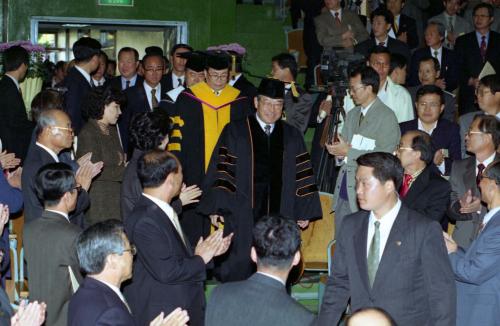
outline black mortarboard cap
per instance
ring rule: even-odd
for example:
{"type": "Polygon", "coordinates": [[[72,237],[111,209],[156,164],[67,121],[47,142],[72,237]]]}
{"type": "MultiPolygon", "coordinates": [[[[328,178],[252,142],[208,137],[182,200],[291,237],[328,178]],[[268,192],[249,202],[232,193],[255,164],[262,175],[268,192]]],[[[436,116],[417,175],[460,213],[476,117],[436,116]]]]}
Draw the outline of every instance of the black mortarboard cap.
{"type": "Polygon", "coordinates": [[[211,68],[217,70],[229,69],[230,65],[230,57],[226,52],[220,51],[211,51],[207,53],[207,55],[206,64],[207,68],[211,68]]]}
{"type": "Polygon", "coordinates": [[[198,51],[193,51],[195,52],[187,52],[179,53],[178,56],[187,60],[185,67],[188,69],[198,72],[204,71],[206,66],[206,54],[198,51]]]}
{"type": "Polygon", "coordinates": [[[258,88],[258,94],[261,95],[271,98],[276,99],[283,99],[284,97],[285,90],[285,86],[284,82],[281,81],[276,79],[275,79],[266,78],[262,79],[258,88]]]}
{"type": "Polygon", "coordinates": [[[163,54],[163,49],[157,46],[150,46],[146,48],[145,49],[145,53],[148,55],[158,55],[163,57],[164,53],[163,54]]]}

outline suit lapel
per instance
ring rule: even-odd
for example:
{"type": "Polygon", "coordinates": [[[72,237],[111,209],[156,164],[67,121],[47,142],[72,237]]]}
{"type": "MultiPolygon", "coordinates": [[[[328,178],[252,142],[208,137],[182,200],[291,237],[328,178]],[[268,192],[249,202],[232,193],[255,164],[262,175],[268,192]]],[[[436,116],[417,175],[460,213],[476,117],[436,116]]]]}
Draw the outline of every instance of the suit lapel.
{"type": "Polygon", "coordinates": [[[369,281],[368,277],[367,260],[367,238],[368,230],[369,212],[364,212],[364,214],[361,218],[362,220],[360,229],[357,233],[354,238],[354,247],[355,255],[359,269],[360,274],[363,280],[363,283],[367,290],[370,291],[369,281]]]}

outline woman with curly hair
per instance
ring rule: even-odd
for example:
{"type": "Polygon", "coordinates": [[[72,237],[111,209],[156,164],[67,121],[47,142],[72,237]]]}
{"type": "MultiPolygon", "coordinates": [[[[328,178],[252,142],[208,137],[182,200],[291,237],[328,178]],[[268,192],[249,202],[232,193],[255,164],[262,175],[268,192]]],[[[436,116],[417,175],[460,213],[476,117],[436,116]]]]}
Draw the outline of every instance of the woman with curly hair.
{"type": "Polygon", "coordinates": [[[124,101],[124,97],[120,91],[98,87],[90,91],[82,107],[82,114],[89,119],[80,132],[77,143],[77,158],[91,151],[93,161],[102,161],[104,165],[101,174],[94,179],[89,192],[91,204],[87,214],[85,226],[89,226],[101,221],[120,218],[120,210],[119,206],[121,182],[125,168],[126,159],[120,141],[116,124],[121,112],[120,108],[124,101]]]}
{"type": "MultiPolygon", "coordinates": [[[[123,177],[121,197],[121,215],[123,220],[127,223],[127,218],[140,198],[142,193],[142,188],[137,173],[137,163],[140,156],[145,152],[154,149],[166,150],[169,139],[169,134],[171,130],[171,124],[170,119],[167,113],[159,108],[151,112],[139,113],[132,119],[129,132],[130,141],[134,149],[133,155],[128,164],[123,177]]],[[[197,202],[197,198],[201,195],[201,190],[195,185],[189,187],[183,186],[179,198],[172,202],[172,206],[179,216],[182,211],[182,206],[197,202]]]]}

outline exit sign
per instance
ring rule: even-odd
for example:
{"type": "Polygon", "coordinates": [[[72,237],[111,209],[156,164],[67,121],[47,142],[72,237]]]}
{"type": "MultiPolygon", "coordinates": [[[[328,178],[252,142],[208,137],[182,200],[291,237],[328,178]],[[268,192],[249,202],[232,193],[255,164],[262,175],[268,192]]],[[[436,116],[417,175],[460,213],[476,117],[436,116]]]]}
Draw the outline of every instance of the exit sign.
{"type": "Polygon", "coordinates": [[[98,0],[98,5],[109,6],[133,6],[134,4],[134,0],[98,0]]]}

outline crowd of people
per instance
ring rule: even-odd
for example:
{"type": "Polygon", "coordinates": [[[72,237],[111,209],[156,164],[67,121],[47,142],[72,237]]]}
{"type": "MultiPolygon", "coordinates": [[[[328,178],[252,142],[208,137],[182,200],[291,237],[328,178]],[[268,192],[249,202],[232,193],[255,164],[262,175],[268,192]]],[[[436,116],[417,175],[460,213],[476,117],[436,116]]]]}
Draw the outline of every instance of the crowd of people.
{"type": "Polygon", "coordinates": [[[500,127],[500,45],[498,29],[498,1],[483,1],[469,8],[457,0],[443,0],[444,11],[422,25],[404,11],[405,0],[378,1],[368,17],[361,17],[351,1],[343,8],[340,0],[324,0],[317,15],[305,21],[315,24],[318,46],[362,54],[367,61],[350,68],[337,135],[329,134],[328,118],[336,114],[331,95],[314,93],[296,84],[299,71],[295,56],[284,52],[269,59],[270,76],[255,86],[244,76],[243,53],[230,49],[196,50],[187,44],[175,44],[167,55],[158,46],[149,46],[140,60],[138,50],[127,46],[118,51],[116,62],[109,60],[97,40],[85,36],[72,45],[74,61],[55,63],[53,77],[33,100],[29,117],[19,87],[29,66],[29,54],[22,46],[13,46],[3,52],[4,75],[0,81],[0,165],[0,260],[3,286],[9,267],[9,229],[3,227],[14,214],[24,214],[23,242],[31,304],[23,301],[14,315],[4,291],[0,291],[1,321],[6,325],[245,325],[335,325],[349,315],[346,325],[497,325],[500,296],[500,211],[500,127]],[[333,265],[317,317],[290,297],[288,274],[301,261],[301,231],[324,215],[320,201],[318,167],[321,156],[331,158],[330,176],[336,181],[334,189],[335,245],[333,265]],[[220,282],[206,303],[204,282],[211,278],[220,282]],[[315,129],[311,153],[307,150],[303,135],[309,127],[315,129]]]}

